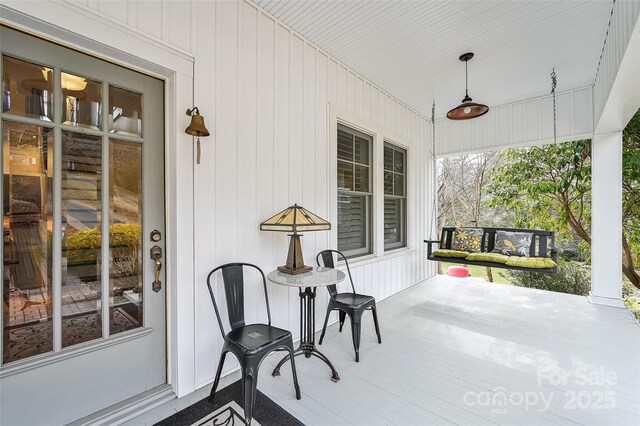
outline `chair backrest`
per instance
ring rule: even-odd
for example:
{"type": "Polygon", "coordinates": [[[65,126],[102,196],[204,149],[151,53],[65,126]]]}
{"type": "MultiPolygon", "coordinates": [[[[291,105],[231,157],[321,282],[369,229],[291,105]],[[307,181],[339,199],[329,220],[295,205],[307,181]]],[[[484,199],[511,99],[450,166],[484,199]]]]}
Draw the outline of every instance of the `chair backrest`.
{"type": "Polygon", "coordinates": [[[245,325],[244,310],[244,280],[243,267],[248,267],[255,268],[260,274],[262,278],[268,319],[268,324],[271,325],[271,321],[266,280],[264,273],[258,266],[247,263],[229,263],[217,267],[210,272],[207,277],[207,284],[218,322],[223,336],[226,341],[226,336],[211,284],[211,278],[216,271],[222,270],[223,281],[229,321],[232,330],[245,325]]]}
{"type": "MultiPolygon", "coordinates": [[[[342,257],[345,263],[353,292],[355,295],[355,289],[347,259],[341,251],[328,249],[322,251],[317,255],[316,260],[318,266],[322,266],[334,269],[335,267],[333,257],[333,253],[336,253],[337,255],[342,257]],[[323,261],[323,265],[320,264],[320,257],[323,261]]],[[[338,293],[336,284],[327,286],[327,288],[331,297],[335,296],[338,293]]]]}

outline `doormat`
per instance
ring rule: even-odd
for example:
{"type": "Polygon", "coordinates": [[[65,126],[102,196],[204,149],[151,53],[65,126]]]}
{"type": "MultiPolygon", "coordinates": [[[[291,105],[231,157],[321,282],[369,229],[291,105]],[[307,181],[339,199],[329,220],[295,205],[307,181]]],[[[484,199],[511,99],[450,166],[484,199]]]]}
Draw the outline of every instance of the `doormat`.
{"type": "MultiPolygon", "coordinates": [[[[207,397],[156,424],[160,426],[184,426],[245,425],[242,395],[242,381],[239,380],[224,388],[217,391],[213,402],[209,402],[207,397]]],[[[298,426],[303,424],[289,413],[258,390],[255,403],[253,417],[251,425],[268,426],[298,426]]]]}

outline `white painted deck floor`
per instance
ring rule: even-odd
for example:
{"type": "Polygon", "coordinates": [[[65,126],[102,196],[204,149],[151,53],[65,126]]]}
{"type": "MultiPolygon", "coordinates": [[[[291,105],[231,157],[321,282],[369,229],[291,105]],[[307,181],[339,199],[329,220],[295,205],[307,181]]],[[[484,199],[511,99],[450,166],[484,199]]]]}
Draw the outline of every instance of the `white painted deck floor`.
{"type": "MultiPolygon", "coordinates": [[[[360,363],[355,363],[348,320],[341,335],[336,324],[330,327],[320,350],[332,360],[342,379],[339,383],[331,382],[329,369],[317,359],[295,358],[303,395],[300,401],[295,400],[290,367],[286,363],[279,378],[273,378],[269,373],[282,354],[272,354],[261,367],[258,389],[308,425],[461,425],[484,424],[509,425],[640,425],[640,327],[628,310],[591,304],[583,297],[440,276],[377,303],[383,343],[377,344],[370,314],[364,317],[360,363]]],[[[152,424],[208,395],[209,386],[183,398],[172,401],[131,421],[130,425],[152,424]]],[[[223,379],[221,387],[240,378],[238,372],[223,379]]]]}

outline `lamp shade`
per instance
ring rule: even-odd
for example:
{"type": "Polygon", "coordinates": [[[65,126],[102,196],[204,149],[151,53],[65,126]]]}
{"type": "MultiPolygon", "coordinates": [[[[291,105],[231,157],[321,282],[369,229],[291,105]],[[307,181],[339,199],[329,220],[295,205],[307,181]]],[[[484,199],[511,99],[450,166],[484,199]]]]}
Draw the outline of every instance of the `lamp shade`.
{"type": "Polygon", "coordinates": [[[483,104],[474,103],[469,100],[461,104],[447,113],[447,118],[454,120],[465,120],[479,117],[485,114],[489,111],[489,107],[483,104]]]}
{"type": "Polygon", "coordinates": [[[330,230],[332,225],[324,219],[296,204],[289,207],[266,220],[260,224],[260,230],[267,231],[274,231],[295,233],[300,232],[330,230]]]}
{"type": "Polygon", "coordinates": [[[460,105],[450,110],[447,114],[447,118],[454,120],[465,120],[479,117],[485,114],[489,111],[489,107],[486,105],[472,102],[472,98],[468,94],[468,61],[474,57],[474,53],[470,52],[464,54],[459,57],[459,60],[465,62],[465,96],[460,105]]]}

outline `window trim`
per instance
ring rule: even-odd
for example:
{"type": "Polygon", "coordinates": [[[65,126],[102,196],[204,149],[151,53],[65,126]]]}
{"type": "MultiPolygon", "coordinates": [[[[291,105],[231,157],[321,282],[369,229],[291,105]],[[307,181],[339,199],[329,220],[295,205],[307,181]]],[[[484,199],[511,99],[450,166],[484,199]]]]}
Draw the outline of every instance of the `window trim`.
{"type": "MultiPolygon", "coordinates": [[[[334,153],[336,161],[336,168],[334,172],[337,180],[337,166],[338,162],[347,163],[353,165],[353,171],[354,189],[341,189],[336,182],[335,188],[336,194],[336,202],[339,203],[339,198],[341,194],[363,196],[365,200],[365,246],[360,248],[342,251],[346,258],[350,259],[374,254],[374,234],[375,186],[374,179],[375,158],[374,154],[375,144],[375,137],[371,134],[363,132],[351,125],[338,121],[336,131],[336,143],[334,153]],[[342,159],[338,157],[337,144],[337,131],[347,132],[355,138],[356,136],[367,140],[369,144],[368,155],[369,164],[365,164],[357,162],[355,156],[355,139],[354,142],[354,153],[352,161],[342,159]],[[369,191],[355,191],[355,165],[359,165],[368,167],[368,183],[369,191]]],[[[339,240],[338,226],[336,226],[336,248],[339,240]]],[[[336,203],[336,224],[338,219],[338,212],[336,203]]]]}
{"type": "MultiPolygon", "coordinates": [[[[388,199],[396,199],[403,200],[400,204],[401,213],[400,216],[400,241],[390,242],[391,243],[384,242],[384,206],[383,209],[383,217],[382,221],[383,225],[383,240],[384,244],[383,251],[388,252],[407,247],[408,197],[408,158],[409,150],[384,138],[383,149],[382,170],[383,181],[386,170],[384,164],[384,148],[390,148],[394,154],[397,151],[403,153],[403,173],[398,173],[390,169],[391,173],[403,176],[403,196],[392,194],[386,194],[384,191],[384,181],[383,184],[383,204],[388,199]]],[[[393,167],[393,158],[392,165],[393,167]]]]}

